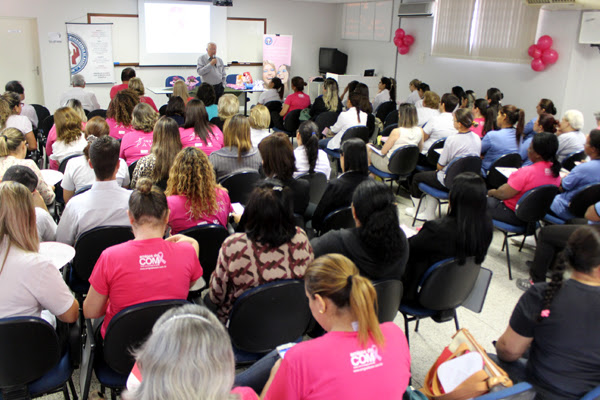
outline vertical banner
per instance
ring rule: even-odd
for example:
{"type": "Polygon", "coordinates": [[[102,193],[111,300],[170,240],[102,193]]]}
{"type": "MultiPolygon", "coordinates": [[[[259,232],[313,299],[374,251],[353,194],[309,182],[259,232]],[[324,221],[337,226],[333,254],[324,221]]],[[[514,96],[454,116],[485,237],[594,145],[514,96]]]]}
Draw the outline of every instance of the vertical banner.
{"type": "Polygon", "coordinates": [[[276,76],[280,78],[285,86],[289,79],[290,73],[292,46],[292,40],[294,38],[290,35],[282,35],[268,34],[263,36],[263,80],[265,84],[270,83],[271,79],[276,76]]]}
{"type": "Polygon", "coordinates": [[[67,29],[69,53],[69,62],[71,75],[80,74],[85,77],[86,83],[90,84],[97,83],[114,83],[114,71],[112,47],[112,24],[83,24],[67,23],[67,29]]]}

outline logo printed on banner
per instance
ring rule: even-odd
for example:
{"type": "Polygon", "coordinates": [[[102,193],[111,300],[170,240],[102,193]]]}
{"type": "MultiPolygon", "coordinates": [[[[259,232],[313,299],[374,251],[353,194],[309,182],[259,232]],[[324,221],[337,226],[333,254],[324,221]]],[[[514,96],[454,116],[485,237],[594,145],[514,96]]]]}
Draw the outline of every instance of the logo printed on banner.
{"type": "Polygon", "coordinates": [[[140,270],[158,269],[167,268],[166,262],[164,259],[164,254],[161,252],[155,254],[145,255],[140,255],[139,258],[140,270]]]}
{"type": "Polygon", "coordinates": [[[382,366],[383,365],[382,358],[378,353],[378,349],[376,345],[372,345],[369,349],[363,350],[358,351],[350,353],[350,360],[353,367],[353,372],[359,372],[382,366]]]}
{"type": "Polygon", "coordinates": [[[273,41],[271,37],[266,37],[264,41],[265,44],[268,45],[272,45],[273,43],[273,41]]]}
{"type": "Polygon", "coordinates": [[[71,76],[80,73],[84,69],[88,62],[89,55],[87,47],[83,39],[79,36],[73,33],[68,33],[68,37],[70,53],[71,69],[71,76]]]}

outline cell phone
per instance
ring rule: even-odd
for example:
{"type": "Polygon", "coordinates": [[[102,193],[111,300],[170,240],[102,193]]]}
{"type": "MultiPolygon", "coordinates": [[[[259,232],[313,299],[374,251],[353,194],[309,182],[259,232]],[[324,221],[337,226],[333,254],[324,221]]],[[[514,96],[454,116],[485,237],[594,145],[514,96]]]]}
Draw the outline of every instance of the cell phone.
{"type": "Polygon", "coordinates": [[[286,344],[281,345],[276,348],[280,357],[283,359],[286,352],[291,348],[297,344],[293,342],[291,342],[286,344]]]}

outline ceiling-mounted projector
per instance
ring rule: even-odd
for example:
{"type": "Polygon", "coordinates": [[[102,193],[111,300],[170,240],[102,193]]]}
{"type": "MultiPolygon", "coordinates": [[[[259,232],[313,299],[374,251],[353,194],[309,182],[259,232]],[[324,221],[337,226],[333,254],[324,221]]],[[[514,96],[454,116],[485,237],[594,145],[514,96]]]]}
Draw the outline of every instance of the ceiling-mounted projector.
{"type": "Polygon", "coordinates": [[[213,0],[213,5],[216,6],[225,6],[229,7],[233,6],[233,1],[231,0],[213,0]]]}

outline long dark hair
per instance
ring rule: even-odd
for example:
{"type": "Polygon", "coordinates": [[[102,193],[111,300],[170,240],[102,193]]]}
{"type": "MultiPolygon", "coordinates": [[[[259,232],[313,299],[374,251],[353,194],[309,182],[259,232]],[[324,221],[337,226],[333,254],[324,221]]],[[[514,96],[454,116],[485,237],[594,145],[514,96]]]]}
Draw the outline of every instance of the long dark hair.
{"type": "Polygon", "coordinates": [[[390,263],[399,258],[405,250],[406,244],[405,236],[398,222],[398,215],[395,197],[389,187],[383,183],[368,178],[357,186],[352,197],[352,203],[356,217],[360,222],[358,232],[361,242],[365,244],[368,252],[371,256],[386,263],[390,263]]]}
{"type": "Polygon", "coordinates": [[[192,99],[187,104],[185,114],[185,121],[183,127],[184,129],[193,128],[195,133],[204,143],[206,146],[209,133],[214,136],[213,127],[208,120],[208,116],[206,109],[202,100],[192,99]]]}
{"type": "Polygon", "coordinates": [[[449,201],[450,207],[449,216],[456,218],[457,228],[456,236],[457,256],[460,265],[465,263],[466,257],[474,256],[476,264],[481,264],[485,258],[486,253],[492,239],[492,231],[491,220],[487,211],[487,192],[484,180],[477,174],[470,172],[458,174],[453,181],[453,185],[449,195],[449,201]]]}
{"type": "Polygon", "coordinates": [[[316,123],[312,121],[305,121],[301,123],[298,129],[302,143],[306,152],[307,157],[309,165],[309,173],[313,173],[315,169],[318,158],[318,141],[317,137],[318,127],[316,123]]]}
{"type": "Polygon", "coordinates": [[[542,110],[546,113],[553,115],[556,115],[557,111],[552,100],[545,98],[544,98],[540,100],[539,105],[542,110]]]}
{"type": "Polygon", "coordinates": [[[368,172],[368,160],[366,146],[365,142],[359,138],[352,138],[343,142],[340,148],[341,155],[344,156],[344,172],[352,171],[361,173],[367,176],[368,172]]]}
{"type": "Polygon", "coordinates": [[[281,100],[283,100],[284,92],[285,88],[280,78],[276,77],[273,77],[271,81],[273,85],[273,90],[274,88],[277,92],[281,100]]]}
{"type": "MultiPolygon", "coordinates": [[[[360,109],[370,115],[373,111],[372,105],[369,99],[369,89],[367,85],[358,81],[355,88],[351,93],[355,92],[360,95],[360,102],[359,100],[360,109]]],[[[353,107],[358,105],[353,103],[353,107]]]]}
{"type": "Polygon", "coordinates": [[[396,102],[396,83],[394,79],[386,77],[381,77],[381,82],[390,93],[390,100],[396,102]]]}
{"type": "Polygon", "coordinates": [[[357,116],[357,123],[360,123],[360,111],[364,111],[361,107],[364,105],[362,100],[362,96],[358,93],[356,91],[349,94],[349,100],[353,107],[355,108],[357,116]]]}
{"type": "Polygon", "coordinates": [[[554,177],[558,177],[561,169],[561,165],[556,156],[559,144],[556,135],[546,132],[542,132],[533,136],[531,146],[536,153],[541,156],[544,161],[552,162],[551,170],[554,177]]]}
{"type": "Polygon", "coordinates": [[[521,138],[523,134],[525,122],[525,115],[523,110],[513,105],[505,105],[500,108],[500,113],[505,115],[509,123],[514,127],[516,123],[515,139],[516,137],[517,146],[521,145],[521,138]]]}
{"type": "Polygon", "coordinates": [[[538,118],[538,124],[542,127],[544,132],[555,133],[556,133],[559,122],[549,113],[545,113],[545,112],[541,114],[540,114],[538,118]]]}

